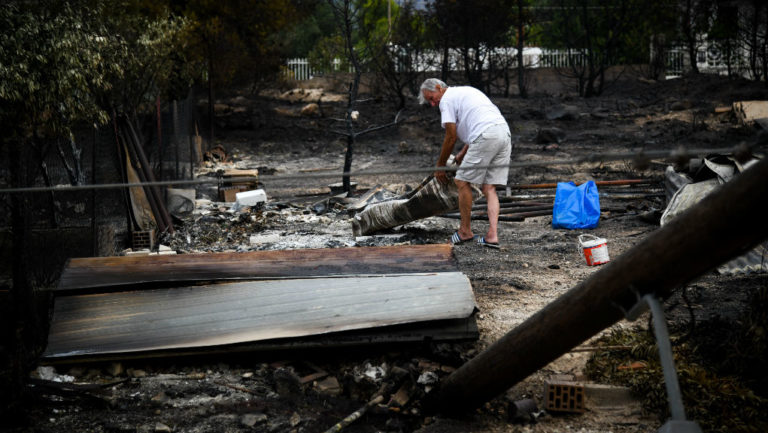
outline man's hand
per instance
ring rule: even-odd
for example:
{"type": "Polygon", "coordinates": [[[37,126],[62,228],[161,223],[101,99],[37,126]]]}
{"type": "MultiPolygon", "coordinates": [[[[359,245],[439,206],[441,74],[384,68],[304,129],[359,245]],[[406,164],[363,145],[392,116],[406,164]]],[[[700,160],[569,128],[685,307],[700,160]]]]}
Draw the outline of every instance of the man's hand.
{"type": "MultiPolygon", "coordinates": [[[[442,184],[445,185],[449,183],[448,177],[447,176],[447,172],[443,170],[437,170],[439,171],[435,171],[434,175],[437,180],[442,184]]],[[[441,166],[444,167],[446,166],[441,166]]]]}
{"type": "MultiPolygon", "coordinates": [[[[453,150],[457,137],[457,129],[455,123],[444,123],[445,135],[440,155],[436,164],[438,168],[445,167],[448,160],[453,150]]],[[[435,177],[443,186],[449,182],[448,177],[445,171],[435,171],[435,177]]]]}
{"type": "Polygon", "coordinates": [[[468,150],[469,146],[470,145],[465,144],[465,145],[462,149],[456,156],[454,159],[454,161],[456,165],[460,165],[463,160],[464,157],[468,150]]]}

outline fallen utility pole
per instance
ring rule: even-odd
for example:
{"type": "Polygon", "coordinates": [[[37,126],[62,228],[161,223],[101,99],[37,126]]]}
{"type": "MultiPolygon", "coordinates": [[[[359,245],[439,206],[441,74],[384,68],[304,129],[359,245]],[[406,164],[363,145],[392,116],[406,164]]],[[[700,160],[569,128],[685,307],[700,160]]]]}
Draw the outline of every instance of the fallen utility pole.
{"type": "Polygon", "coordinates": [[[625,313],[647,294],[653,294],[664,300],[670,292],[722,263],[747,251],[768,237],[768,226],[765,222],[765,204],[768,200],[768,157],[738,175],[672,221],[649,235],[645,240],[612,261],[529,318],[446,378],[425,400],[425,409],[448,414],[470,410],[493,398],[594,335],[625,317],[625,313]]]}

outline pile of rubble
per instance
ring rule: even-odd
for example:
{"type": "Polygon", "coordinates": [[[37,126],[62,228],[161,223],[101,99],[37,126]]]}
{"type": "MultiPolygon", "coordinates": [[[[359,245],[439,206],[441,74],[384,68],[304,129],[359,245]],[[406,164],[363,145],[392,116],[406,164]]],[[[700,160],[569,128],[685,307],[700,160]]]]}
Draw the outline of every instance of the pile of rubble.
{"type": "Polygon", "coordinates": [[[33,382],[44,388],[41,392],[45,398],[62,403],[58,409],[40,415],[40,423],[81,431],[86,426],[94,431],[238,431],[242,429],[270,432],[322,431],[327,428],[342,426],[346,417],[355,412],[366,413],[366,424],[382,431],[412,431],[434,421],[422,413],[421,400],[441,378],[450,374],[461,362],[452,346],[443,344],[435,352],[454,357],[449,363],[424,357],[408,358],[404,353],[391,353],[375,358],[332,360],[327,366],[322,363],[323,356],[313,356],[314,362],[290,360],[268,363],[238,358],[234,363],[193,364],[171,373],[157,364],[126,363],[88,364],[69,367],[42,366],[32,373],[33,382]],[[375,402],[360,407],[361,402],[375,402]]]}

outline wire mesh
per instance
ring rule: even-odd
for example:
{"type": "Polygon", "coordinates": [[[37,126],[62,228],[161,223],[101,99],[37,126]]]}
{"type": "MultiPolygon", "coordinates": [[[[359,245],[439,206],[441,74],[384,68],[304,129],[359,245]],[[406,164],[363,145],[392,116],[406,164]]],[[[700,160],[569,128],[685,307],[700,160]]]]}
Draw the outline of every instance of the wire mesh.
{"type": "MultiPolygon", "coordinates": [[[[24,187],[57,187],[75,185],[96,185],[124,183],[125,161],[121,159],[122,151],[116,138],[114,123],[96,127],[85,125],[74,128],[70,136],[44,140],[30,140],[24,144],[24,161],[11,161],[8,148],[3,148],[0,166],[0,189],[11,187],[11,164],[18,164],[24,171],[24,187]]],[[[82,255],[98,254],[99,250],[107,253],[123,245],[130,235],[128,191],[124,188],[92,189],[29,191],[21,193],[30,210],[25,222],[34,232],[41,233],[57,231],[72,234],[71,246],[82,255]],[[102,245],[106,242],[114,245],[102,245]]],[[[144,149],[157,180],[171,181],[192,179],[197,158],[196,152],[193,148],[194,122],[194,101],[189,98],[182,101],[172,101],[160,105],[160,115],[146,115],[143,119],[144,149]]],[[[11,201],[6,193],[0,203],[0,228],[7,236],[11,228],[11,201]]]]}

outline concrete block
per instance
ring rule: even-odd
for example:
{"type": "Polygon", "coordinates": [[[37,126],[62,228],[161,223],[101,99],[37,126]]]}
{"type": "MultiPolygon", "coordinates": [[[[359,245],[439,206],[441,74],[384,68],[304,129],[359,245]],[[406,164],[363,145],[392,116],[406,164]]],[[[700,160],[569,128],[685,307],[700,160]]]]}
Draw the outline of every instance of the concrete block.
{"type": "Polygon", "coordinates": [[[584,385],[574,382],[547,382],[545,391],[546,401],[546,410],[560,412],[571,412],[582,413],[585,411],[584,396],[584,385]]]}
{"type": "Polygon", "coordinates": [[[151,250],[154,248],[155,237],[154,234],[154,230],[150,230],[146,231],[132,231],[132,243],[131,245],[134,250],[146,249],[151,250]]]}

